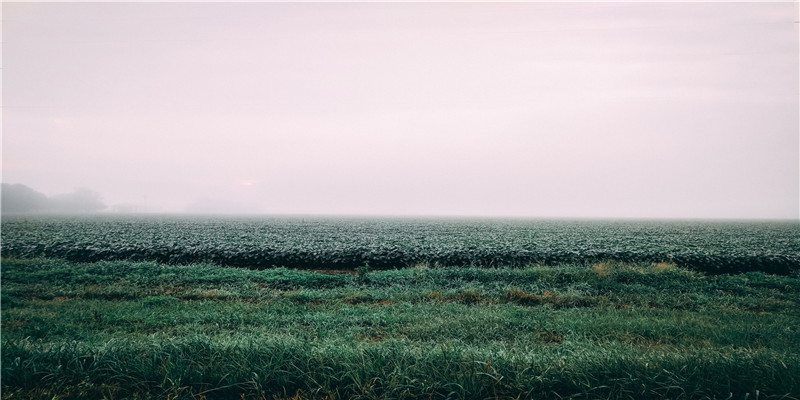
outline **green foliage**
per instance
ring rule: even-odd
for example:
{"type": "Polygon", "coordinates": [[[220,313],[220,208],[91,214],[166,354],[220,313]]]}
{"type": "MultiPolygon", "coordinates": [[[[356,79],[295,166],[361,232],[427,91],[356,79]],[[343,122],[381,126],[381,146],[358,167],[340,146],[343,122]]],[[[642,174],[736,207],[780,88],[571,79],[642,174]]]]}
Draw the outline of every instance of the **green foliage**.
{"type": "Polygon", "coordinates": [[[305,219],[75,217],[2,216],[2,398],[54,399],[371,398],[497,398],[663,399],[800,398],[800,231],[797,223],[605,222],[506,220],[305,219]]]}
{"type": "Polygon", "coordinates": [[[356,268],[356,273],[359,278],[359,281],[363,283],[367,281],[367,274],[370,272],[369,261],[365,262],[363,266],[356,268]]]}
{"type": "Polygon", "coordinates": [[[177,302],[177,298],[170,296],[149,296],[143,300],[143,305],[146,307],[173,306],[177,302]]]}
{"type": "Polygon", "coordinates": [[[736,275],[705,275],[679,268],[646,263],[607,263],[602,274],[582,265],[516,268],[412,268],[368,272],[368,279],[348,274],[329,275],[288,269],[254,270],[197,265],[176,266],[146,262],[117,262],[77,263],[46,259],[2,259],[2,396],[39,399],[166,398],[290,398],[299,393],[301,398],[449,398],[714,399],[754,397],[791,399],[800,397],[800,279],[754,272],[736,275]]]}
{"type": "Polygon", "coordinates": [[[149,261],[178,265],[203,263],[257,269],[280,267],[310,269],[356,269],[368,263],[372,271],[420,265],[439,266],[524,267],[528,265],[595,264],[605,261],[631,263],[670,263],[708,273],[733,273],[753,271],[787,274],[800,270],[800,224],[796,222],[708,222],[600,221],[410,219],[308,218],[179,217],[175,216],[131,217],[105,215],[88,217],[46,216],[4,216],[2,234],[3,254],[7,256],[60,258],[81,262],[116,260],[149,261]]]}

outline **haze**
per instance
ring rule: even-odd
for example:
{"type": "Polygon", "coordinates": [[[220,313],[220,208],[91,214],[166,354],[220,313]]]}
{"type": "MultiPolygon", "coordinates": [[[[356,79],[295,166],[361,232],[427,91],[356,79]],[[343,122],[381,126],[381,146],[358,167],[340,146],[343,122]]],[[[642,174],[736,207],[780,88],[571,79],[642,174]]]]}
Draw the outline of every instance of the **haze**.
{"type": "Polygon", "coordinates": [[[25,3],[3,3],[3,183],[21,183],[50,196],[83,187],[99,192],[107,205],[156,212],[199,212],[645,218],[798,218],[800,193],[798,123],[798,3],[25,3]]]}

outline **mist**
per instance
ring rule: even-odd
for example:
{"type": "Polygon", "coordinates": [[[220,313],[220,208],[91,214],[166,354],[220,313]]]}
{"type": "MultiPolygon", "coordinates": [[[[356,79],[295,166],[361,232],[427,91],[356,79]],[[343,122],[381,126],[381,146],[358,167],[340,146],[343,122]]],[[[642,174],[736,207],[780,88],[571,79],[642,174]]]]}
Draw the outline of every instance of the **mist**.
{"type": "Polygon", "coordinates": [[[1,210],[3,214],[29,213],[54,213],[63,214],[92,213],[107,209],[99,194],[87,188],[77,188],[70,192],[56,194],[52,196],[48,196],[22,184],[10,184],[2,183],[2,193],[1,210]]]}
{"type": "Polygon", "coordinates": [[[797,219],[800,215],[798,3],[7,3],[3,3],[3,183],[21,183],[51,196],[85,187],[101,196],[105,212],[398,215],[520,216],[528,217],[797,219]]]}

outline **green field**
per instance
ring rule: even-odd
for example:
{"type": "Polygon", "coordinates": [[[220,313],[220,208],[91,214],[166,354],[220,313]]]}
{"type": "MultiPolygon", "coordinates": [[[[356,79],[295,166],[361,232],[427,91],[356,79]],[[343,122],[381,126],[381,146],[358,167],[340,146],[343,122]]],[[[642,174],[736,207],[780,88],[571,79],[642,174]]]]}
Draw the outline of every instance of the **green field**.
{"type": "Polygon", "coordinates": [[[299,394],[305,398],[723,398],[799,398],[800,387],[800,279],[756,272],[738,275],[705,276],[669,265],[599,264],[593,268],[574,266],[497,269],[416,267],[400,270],[331,275],[283,269],[256,271],[205,265],[171,266],[155,263],[103,262],[80,264],[45,259],[3,261],[2,378],[4,398],[288,398],[299,394]]]}
{"type": "MultiPolygon", "coordinates": [[[[444,258],[372,268],[383,249],[417,245],[421,254],[450,254],[468,239],[475,240],[471,254],[503,248],[519,252],[533,249],[516,247],[534,237],[556,250],[568,231],[601,232],[603,226],[638,227],[642,254],[675,251],[678,243],[706,235],[704,253],[717,257],[724,253],[718,246],[739,246],[736,254],[796,260],[797,224],[683,224],[579,222],[564,228],[553,222],[531,226],[519,221],[486,224],[485,241],[477,222],[439,221],[428,232],[451,232],[453,237],[425,235],[420,222],[398,221],[349,226],[346,221],[295,220],[281,231],[278,223],[259,224],[253,220],[184,219],[186,240],[206,241],[208,248],[237,260],[236,242],[247,255],[249,237],[283,237],[282,241],[258,244],[290,254],[296,249],[325,248],[318,243],[344,242],[339,247],[354,252],[373,249],[354,269],[343,271],[280,268],[240,268],[218,262],[189,264],[115,259],[123,252],[110,253],[109,260],[70,261],[76,254],[44,258],[19,251],[71,245],[77,253],[91,247],[111,249],[128,239],[132,246],[170,241],[180,233],[179,218],[166,219],[164,229],[155,229],[156,217],[126,227],[120,218],[17,217],[3,222],[2,299],[2,398],[12,399],[530,399],[800,399],[800,276],[795,269],[781,276],[754,270],[736,273],[704,272],[667,261],[597,261],[588,256],[572,262],[481,264],[477,258],[466,264],[446,264],[444,258]],[[694,231],[696,237],[666,236],[660,249],[654,239],[657,231],[694,231]],[[126,231],[142,234],[149,229],[150,237],[123,236],[126,231]],[[405,222],[407,243],[397,236],[405,222]],[[366,240],[380,226],[385,234],[366,240]],[[342,230],[336,240],[330,238],[336,227],[342,230]],[[305,238],[305,247],[291,242],[305,238]]],[[[603,239],[572,237],[583,244],[596,243],[595,251],[614,247],[603,239]]],[[[171,248],[187,252],[188,244],[174,241],[171,248]]]]}
{"type": "Polygon", "coordinates": [[[531,264],[556,265],[566,263],[592,264],[599,261],[650,262],[672,261],[683,267],[710,273],[731,273],[758,270],[772,273],[787,274],[800,269],[800,223],[796,221],[615,221],[593,220],[410,218],[158,216],[3,216],[2,254],[23,257],[57,257],[79,262],[106,260],[156,261],[171,264],[209,263],[250,268],[355,269],[368,263],[372,269],[396,269],[427,262],[435,265],[488,267],[523,266],[531,264]]]}

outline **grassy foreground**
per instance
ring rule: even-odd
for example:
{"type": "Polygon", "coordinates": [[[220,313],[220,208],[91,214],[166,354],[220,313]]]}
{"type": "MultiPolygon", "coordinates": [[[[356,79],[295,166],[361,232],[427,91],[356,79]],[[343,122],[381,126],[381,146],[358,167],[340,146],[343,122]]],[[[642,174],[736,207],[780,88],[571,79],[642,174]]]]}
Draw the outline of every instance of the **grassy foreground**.
{"type": "Polygon", "coordinates": [[[658,399],[800,398],[800,278],[760,273],[706,276],[667,264],[598,263],[593,266],[528,267],[516,269],[428,268],[424,265],[406,269],[333,275],[283,269],[257,271],[206,265],[172,266],[155,263],[114,262],[74,263],[51,259],[3,259],[2,264],[2,398],[7,399],[142,399],[407,398],[658,399]]]}

